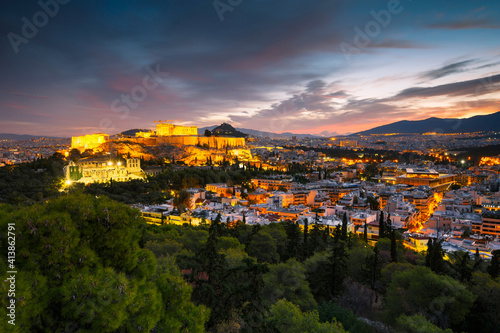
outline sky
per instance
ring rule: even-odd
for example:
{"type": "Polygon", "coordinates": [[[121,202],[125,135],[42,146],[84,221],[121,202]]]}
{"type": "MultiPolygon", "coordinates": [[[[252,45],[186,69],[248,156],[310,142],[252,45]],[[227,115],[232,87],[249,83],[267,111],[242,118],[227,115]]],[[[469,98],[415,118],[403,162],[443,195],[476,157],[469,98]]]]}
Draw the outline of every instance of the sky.
{"type": "Polygon", "coordinates": [[[229,123],[236,127],[281,133],[288,132],[328,136],[352,133],[400,120],[418,120],[433,117],[467,117],[500,111],[500,1],[354,0],[160,0],[115,1],[109,0],[3,0],[0,5],[0,133],[30,134],[52,136],[74,136],[101,132],[112,134],[133,128],[154,129],[154,120],[169,120],[174,123],[201,127],[229,123]]]}

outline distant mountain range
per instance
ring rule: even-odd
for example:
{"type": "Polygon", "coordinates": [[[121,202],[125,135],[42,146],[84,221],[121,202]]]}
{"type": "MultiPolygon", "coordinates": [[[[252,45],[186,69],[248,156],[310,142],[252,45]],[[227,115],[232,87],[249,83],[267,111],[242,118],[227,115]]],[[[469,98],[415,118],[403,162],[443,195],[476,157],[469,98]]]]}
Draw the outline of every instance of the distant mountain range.
{"type": "Polygon", "coordinates": [[[35,135],[31,135],[23,134],[23,135],[7,133],[0,133],[0,140],[13,140],[24,141],[34,139],[43,138],[47,138],[60,139],[63,137],[56,137],[35,135]]]}
{"type": "Polygon", "coordinates": [[[500,131],[500,111],[489,115],[472,116],[474,117],[461,119],[457,118],[438,118],[434,117],[423,120],[415,121],[400,121],[377,127],[364,131],[352,134],[350,136],[359,135],[382,134],[396,133],[407,134],[411,133],[420,134],[432,132],[441,133],[461,133],[485,131],[500,131]]]}
{"type": "MultiPolygon", "coordinates": [[[[291,139],[293,135],[297,138],[313,137],[317,137],[316,135],[308,134],[294,134],[289,132],[279,133],[275,133],[255,130],[242,128],[235,128],[235,130],[248,135],[256,137],[282,138],[291,139]]],[[[216,125],[202,128],[198,128],[198,134],[203,135],[206,129],[212,131],[218,127],[225,125],[223,124],[219,126],[216,125]]]]}

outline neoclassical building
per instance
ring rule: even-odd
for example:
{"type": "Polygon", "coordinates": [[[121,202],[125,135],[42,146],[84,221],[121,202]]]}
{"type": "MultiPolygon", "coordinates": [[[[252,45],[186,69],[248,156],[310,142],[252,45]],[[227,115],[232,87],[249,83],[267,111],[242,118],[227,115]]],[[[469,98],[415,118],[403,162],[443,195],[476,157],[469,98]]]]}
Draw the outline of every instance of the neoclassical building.
{"type": "Polygon", "coordinates": [[[127,181],[135,179],[144,179],[144,173],[140,167],[140,160],[136,158],[127,159],[125,163],[113,161],[101,158],[90,158],[88,159],[83,159],[75,163],[71,161],[69,164],[64,167],[64,174],[67,182],[92,183],[104,183],[111,180],[116,181],[127,181]]]}

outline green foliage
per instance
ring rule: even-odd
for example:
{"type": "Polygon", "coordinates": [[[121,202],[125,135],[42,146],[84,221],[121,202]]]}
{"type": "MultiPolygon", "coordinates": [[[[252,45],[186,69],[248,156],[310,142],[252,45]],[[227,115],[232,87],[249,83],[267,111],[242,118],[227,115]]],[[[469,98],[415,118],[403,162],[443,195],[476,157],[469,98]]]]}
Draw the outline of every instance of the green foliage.
{"type": "Polygon", "coordinates": [[[237,311],[248,328],[252,328],[262,320],[265,309],[262,302],[262,291],[263,285],[262,274],[267,272],[267,266],[254,263],[250,258],[245,258],[237,267],[230,267],[223,254],[219,253],[219,237],[222,230],[220,213],[210,226],[208,239],[205,245],[190,261],[186,261],[186,266],[190,271],[187,277],[194,286],[193,295],[193,300],[210,308],[210,317],[207,323],[207,329],[211,329],[230,320],[233,313],[237,311]]]}
{"type": "Polygon", "coordinates": [[[366,245],[364,246],[354,247],[348,251],[349,256],[349,260],[347,262],[347,267],[349,276],[354,280],[360,282],[364,282],[366,277],[366,263],[369,257],[373,256],[373,247],[366,245]]]}
{"type": "Polygon", "coordinates": [[[490,265],[488,266],[487,270],[490,275],[493,279],[497,278],[500,274],[500,250],[496,250],[492,251],[493,256],[491,259],[490,265]]]}
{"type": "Polygon", "coordinates": [[[332,246],[330,251],[329,262],[329,266],[330,288],[329,288],[331,297],[337,296],[343,291],[344,287],[344,281],[348,274],[347,268],[347,264],[349,256],[346,251],[344,242],[336,239],[332,246]]]}
{"type": "Polygon", "coordinates": [[[294,259],[291,259],[285,263],[270,266],[270,272],[264,275],[264,283],[265,285],[263,294],[266,302],[269,305],[276,303],[279,299],[285,299],[299,306],[302,311],[308,311],[313,309],[317,306],[306,279],[305,270],[304,266],[299,262],[294,259]]]}
{"type": "Polygon", "coordinates": [[[404,332],[411,333],[453,333],[451,329],[444,330],[433,324],[429,321],[422,315],[416,314],[417,315],[410,316],[402,315],[398,317],[396,321],[398,328],[404,332]]]}
{"type": "Polygon", "coordinates": [[[279,254],[277,253],[277,249],[276,242],[272,236],[268,232],[261,230],[252,237],[250,242],[247,247],[247,253],[251,256],[257,258],[258,262],[263,263],[277,263],[279,260],[279,254]]]}
{"type": "Polygon", "coordinates": [[[281,300],[271,306],[267,320],[267,325],[276,332],[299,333],[314,333],[329,332],[334,333],[339,332],[345,332],[341,325],[335,322],[320,322],[318,313],[317,311],[303,312],[294,304],[285,300],[281,300]]]}
{"type": "Polygon", "coordinates": [[[42,201],[47,198],[54,197],[58,197],[60,194],[59,190],[63,184],[63,174],[62,170],[64,162],[60,156],[55,156],[45,159],[39,159],[32,162],[0,167],[0,202],[12,204],[31,204],[42,201]]]}
{"type": "Polygon", "coordinates": [[[320,322],[331,322],[336,321],[340,323],[344,329],[350,332],[363,333],[376,332],[371,326],[358,319],[352,311],[341,306],[331,301],[320,304],[318,309],[319,317],[320,322]]]}
{"type": "MultiPolygon", "coordinates": [[[[16,222],[16,240],[17,248],[16,267],[19,272],[16,291],[16,330],[22,332],[40,329],[51,332],[62,331],[101,332],[159,330],[175,318],[170,302],[179,302],[192,309],[192,313],[184,312],[182,318],[192,323],[182,323],[177,331],[184,331],[186,327],[202,327],[208,317],[203,315],[204,308],[195,306],[190,300],[191,292],[188,285],[177,275],[178,288],[187,290],[181,295],[175,295],[175,300],[162,290],[162,282],[166,277],[163,271],[175,269],[173,262],[168,262],[163,269],[157,269],[157,262],[152,252],[139,246],[143,223],[137,211],[108,199],[79,194],[66,196],[43,204],[34,205],[23,210],[13,210],[4,206],[0,207],[1,249],[5,248],[7,222],[16,222]]],[[[8,298],[0,298],[1,313],[5,318],[5,308],[8,298]]],[[[1,292],[6,296],[8,284],[4,283],[0,285],[1,292]]],[[[7,277],[2,273],[2,282],[7,277]]]]}
{"type": "Polygon", "coordinates": [[[328,291],[330,287],[330,271],[329,252],[316,252],[313,256],[309,258],[304,261],[304,266],[306,270],[306,277],[310,287],[312,293],[317,302],[325,301],[330,299],[329,293],[324,291],[328,291]]]}
{"type": "Polygon", "coordinates": [[[286,247],[285,257],[280,259],[283,261],[285,261],[291,258],[299,258],[301,239],[301,233],[299,225],[295,223],[291,222],[285,222],[285,231],[287,236],[286,247]]]}
{"type": "Polygon", "coordinates": [[[446,328],[461,324],[464,320],[474,301],[475,297],[466,287],[455,280],[447,276],[441,276],[436,274],[426,267],[415,267],[415,268],[397,273],[393,276],[386,295],[386,309],[390,318],[395,318],[403,314],[408,315],[412,315],[420,313],[425,316],[428,320],[442,328],[446,328]]]}
{"type": "Polygon", "coordinates": [[[428,267],[438,274],[444,272],[444,258],[443,260],[444,251],[442,248],[442,240],[435,240],[429,239],[425,262],[427,267],[428,267]]]}
{"type": "Polygon", "coordinates": [[[480,272],[475,272],[471,274],[470,285],[470,291],[477,297],[470,311],[467,316],[465,323],[465,329],[470,332],[487,332],[496,333],[500,332],[500,302],[497,301],[500,299],[500,281],[492,279],[488,274],[480,272]]]}

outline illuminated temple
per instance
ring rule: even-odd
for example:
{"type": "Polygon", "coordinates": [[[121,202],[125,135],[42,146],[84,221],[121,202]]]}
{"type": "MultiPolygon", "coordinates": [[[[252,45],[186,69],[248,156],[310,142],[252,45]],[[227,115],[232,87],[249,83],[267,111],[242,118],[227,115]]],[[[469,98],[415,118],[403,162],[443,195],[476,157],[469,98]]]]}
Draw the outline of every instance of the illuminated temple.
{"type": "Polygon", "coordinates": [[[197,126],[189,126],[189,127],[160,122],[156,126],[156,135],[159,136],[178,136],[176,135],[185,136],[197,136],[198,134],[197,130],[197,126]]]}
{"type": "Polygon", "coordinates": [[[95,151],[99,149],[103,151],[107,151],[106,143],[119,143],[123,141],[133,142],[147,146],[170,145],[179,147],[188,146],[197,146],[215,149],[236,148],[245,147],[245,138],[228,136],[210,136],[198,135],[198,131],[197,126],[184,126],[172,124],[161,121],[155,121],[156,125],[156,131],[137,132],[135,137],[124,137],[109,140],[109,135],[100,133],[82,136],[72,137],[71,149],[77,149],[81,152],[90,149],[95,151]]]}
{"type": "Polygon", "coordinates": [[[72,137],[71,149],[77,149],[82,152],[88,149],[95,149],[99,147],[104,143],[109,142],[109,135],[101,133],[96,134],[91,134],[89,135],[72,137]]]}

